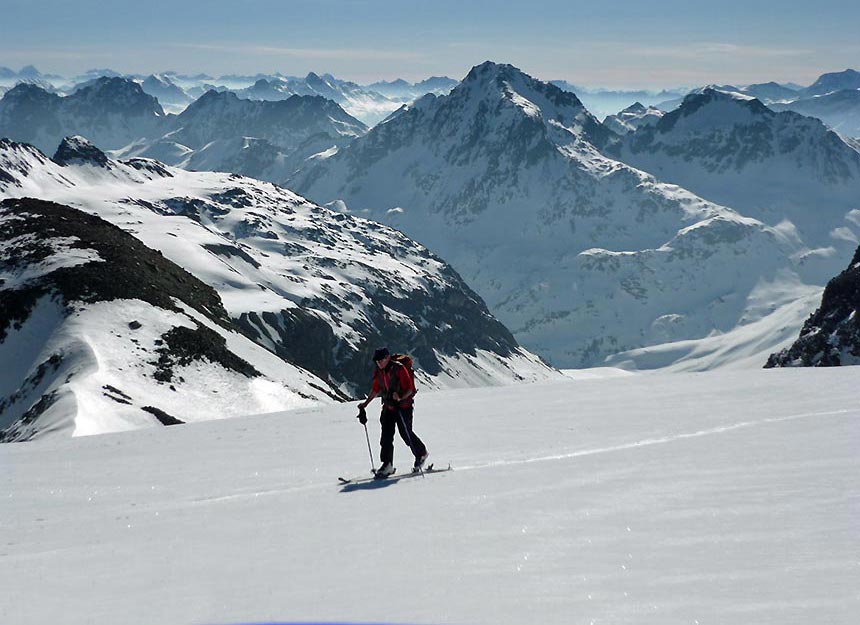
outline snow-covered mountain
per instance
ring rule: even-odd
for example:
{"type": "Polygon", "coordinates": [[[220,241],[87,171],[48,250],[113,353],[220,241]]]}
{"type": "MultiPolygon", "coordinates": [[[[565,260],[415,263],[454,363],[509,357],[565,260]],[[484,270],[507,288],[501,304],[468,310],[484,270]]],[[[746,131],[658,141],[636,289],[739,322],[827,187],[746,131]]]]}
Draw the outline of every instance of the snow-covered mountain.
{"type": "Polygon", "coordinates": [[[228,87],[221,85],[216,85],[206,82],[196,86],[188,87],[186,90],[189,96],[195,100],[199,98],[209,91],[214,91],[218,92],[231,91],[228,87]]]}
{"type": "Polygon", "coordinates": [[[440,94],[447,93],[457,82],[447,77],[432,77],[414,84],[401,80],[389,82],[379,82],[365,86],[349,81],[339,79],[329,74],[319,75],[311,71],[306,77],[273,76],[258,77],[251,86],[233,90],[241,98],[273,101],[284,100],[293,95],[320,96],[337,103],[352,116],[371,126],[379,122],[402,105],[429,93],[440,94]]]}
{"type": "Polygon", "coordinates": [[[234,93],[209,91],[177,115],[166,115],[156,99],[142,90],[142,85],[126,78],[98,78],[63,98],[32,85],[18,85],[0,100],[0,136],[32,143],[44,151],[53,150],[64,136],[79,134],[94,137],[93,141],[100,149],[111,149],[118,158],[147,157],[185,168],[224,171],[280,182],[295,170],[298,163],[316,153],[335,149],[367,131],[365,125],[349,115],[336,103],[318,96],[298,96],[279,102],[241,100],[234,93]]]}
{"type": "Polygon", "coordinates": [[[255,100],[277,101],[287,99],[293,95],[308,96],[320,96],[338,104],[351,115],[369,126],[377,123],[399,107],[402,102],[398,100],[393,100],[373,90],[349,81],[340,80],[329,74],[319,75],[312,72],[303,78],[275,76],[273,77],[261,77],[247,88],[234,90],[239,97],[255,100]]]}
{"type": "Polygon", "coordinates": [[[822,75],[811,85],[802,91],[800,95],[808,97],[819,95],[824,95],[835,91],[846,90],[855,90],[860,89],[860,72],[852,69],[848,69],[838,72],[826,73],[822,75]]]}
{"type": "MultiPolygon", "coordinates": [[[[0,390],[0,441],[18,441],[55,436],[81,435],[220,418],[311,405],[337,397],[337,392],[316,376],[284,362],[237,331],[215,291],[127,233],[96,216],[66,206],[33,199],[10,199],[0,203],[0,357],[4,373],[0,390]]],[[[92,163],[94,167],[110,167],[109,163],[92,163]]]]}
{"type": "Polygon", "coordinates": [[[64,98],[36,86],[22,83],[7,92],[0,101],[0,136],[32,144],[44,151],[53,151],[65,136],[79,134],[87,136],[102,149],[118,149],[143,138],[156,137],[166,132],[168,119],[157,100],[144,92],[139,84],[123,78],[99,78],[93,83],[64,98]]]}
{"type": "Polygon", "coordinates": [[[800,114],[818,118],[835,130],[846,136],[860,136],[860,104],[858,100],[860,85],[860,73],[850,69],[843,72],[823,74],[811,85],[805,88],[771,82],[738,87],[731,85],[710,85],[691,90],[686,95],[659,102],[656,106],[665,111],[671,111],[682,105],[687,95],[703,94],[707,91],[720,91],[737,96],[746,96],[754,98],[776,111],[794,111],[800,114]]]}
{"type": "MultiPolygon", "coordinates": [[[[491,309],[523,344],[559,366],[596,365],[608,356],[641,347],[687,340],[693,342],[758,322],[780,309],[798,328],[808,309],[789,313],[784,309],[821,287],[805,286],[795,273],[791,256],[802,246],[789,234],[710,202],[601,154],[620,140],[593,117],[574,95],[529,77],[513,67],[488,62],[476,67],[447,97],[425,96],[331,157],[319,159],[289,181],[297,190],[318,202],[326,202],[398,227],[447,259],[484,298],[491,309]]],[[[744,355],[763,363],[769,353],[761,348],[771,340],[781,345],[791,338],[762,323],[744,355]]],[[[634,355],[626,359],[644,366],[665,366],[678,360],[703,358],[692,347],[660,364],[634,355]]],[[[722,363],[733,359],[721,343],[722,363]]]]}
{"type": "Polygon", "coordinates": [[[121,73],[109,68],[93,68],[82,73],[72,78],[73,82],[78,83],[88,81],[102,77],[122,77],[121,73]]]}
{"type": "Polygon", "coordinates": [[[381,81],[367,85],[367,89],[374,91],[392,100],[404,103],[412,101],[430,93],[437,95],[444,95],[450,92],[459,82],[446,76],[434,76],[416,83],[410,83],[402,79],[391,81],[381,81]]]}
{"type": "Polygon", "coordinates": [[[819,307],[804,324],[797,341],[787,348],[769,358],[767,367],[860,365],[860,247],[858,247],[848,267],[827,284],[819,307]]]}
{"type": "Polygon", "coordinates": [[[786,103],[771,104],[770,108],[777,111],[791,110],[800,114],[818,118],[830,127],[844,136],[851,137],[860,137],[860,89],[843,89],[820,95],[797,99],[786,103]]]}
{"type": "Polygon", "coordinates": [[[317,153],[337,149],[367,131],[365,125],[349,115],[333,101],[317,96],[292,96],[282,101],[255,101],[239,99],[234,93],[209,91],[170,121],[172,130],[157,140],[137,142],[116,153],[120,157],[151,157],[186,169],[230,172],[276,182],[280,182],[293,172],[303,160],[317,153]]]}
{"type": "Polygon", "coordinates": [[[261,78],[252,85],[243,89],[232,91],[239,97],[244,99],[274,101],[284,100],[296,94],[290,88],[290,84],[286,79],[280,78],[261,78]]]}
{"type": "Polygon", "coordinates": [[[826,281],[851,254],[858,241],[849,229],[856,219],[853,215],[860,209],[860,154],[818,120],[789,112],[776,113],[756,100],[742,95],[707,89],[703,93],[687,96],[682,106],[664,116],[654,125],[643,127],[625,136],[621,144],[609,149],[619,159],[669,182],[677,184],[711,201],[738,209],[744,214],[776,227],[788,228],[808,246],[830,257],[817,278],[826,281]]]}
{"type": "Polygon", "coordinates": [[[644,125],[654,125],[665,113],[659,109],[651,106],[647,107],[638,102],[614,115],[610,115],[604,119],[603,124],[610,129],[620,135],[627,134],[644,125]]]}
{"type": "Polygon", "coordinates": [[[17,72],[7,67],[0,66],[0,82],[8,86],[12,86],[18,82],[37,83],[48,84],[55,81],[62,81],[63,77],[53,74],[42,74],[34,65],[27,65],[17,72]]]}
{"type": "MultiPolygon", "coordinates": [[[[94,84],[103,78],[119,78],[139,83],[144,92],[157,98],[166,111],[178,115],[193,101],[211,90],[232,92],[242,99],[269,101],[283,101],[294,95],[321,96],[337,103],[352,116],[369,126],[377,123],[401,106],[428,93],[445,94],[458,82],[446,77],[432,77],[414,84],[404,81],[380,82],[367,86],[339,79],[329,74],[319,75],[313,72],[304,77],[283,76],[279,74],[248,76],[223,76],[217,79],[205,74],[190,76],[167,72],[144,75],[122,75],[110,69],[94,69],[69,81],[62,93],[69,95],[94,84]]],[[[9,69],[11,78],[6,80],[8,89],[22,79],[9,69]]],[[[37,77],[30,77],[27,82],[36,82],[42,78],[40,73],[37,77]]]]}
{"type": "Polygon", "coordinates": [[[683,92],[679,92],[676,96],[666,100],[660,100],[654,106],[666,112],[672,111],[682,105],[687,96],[701,94],[707,91],[718,91],[739,96],[744,96],[757,99],[765,104],[784,102],[794,100],[803,96],[801,90],[774,82],[768,82],[743,86],[711,84],[683,92]]]}
{"type": "Polygon", "coordinates": [[[755,98],[766,104],[783,101],[796,99],[800,95],[797,89],[791,88],[793,87],[770,81],[772,82],[754,84],[748,85],[740,89],[732,89],[735,91],[739,91],[744,94],[755,98]]]}
{"type": "Polygon", "coordinates": [[[252,137],[265,139],[271,143],[291,152],[309,144],[315,144],[325,149],[350,140],[365,133],[367,129],[362,123],[348,114],[333,101],[317,96],[305,96],[291,97],[283,101],[260,101],[242,100],[232,93],[210,91],[193,103],[181,114],[176,117],[170,139],[194,149],[202,148],[212,142],[237,137],[252,137]]]}
{"type": "Polygon", "coordinates": [[[231,320],[263,347],[353,395],[366,392],[370,353],[382,343],[415,355],[423,385],[433,387],[510,383],[527,379],[553,378],[557,373],[520,348],[507,329],[489,314],[483,302],[445,262],[397,231],[363,219],[340,214],[315,205],[278,186],[234,175],[179,170],[148,159],[111,160],[81,137],[65,140],[53,162],[31,146],[0,141],[0,197],[36,197],[56,201],[84,210],[121,227],[217,291],[231,320]]]}
{"type": "Polygon", "coordinates": [[[170,76],[159,74],[151,74],[144,79],[141,83],[141,87],[144,92],[156,98],[162,106],[171,112],[178,113],[185,109],[188,104],[192,102],[193,98],[178,85],[173,80],[170,76]]]}

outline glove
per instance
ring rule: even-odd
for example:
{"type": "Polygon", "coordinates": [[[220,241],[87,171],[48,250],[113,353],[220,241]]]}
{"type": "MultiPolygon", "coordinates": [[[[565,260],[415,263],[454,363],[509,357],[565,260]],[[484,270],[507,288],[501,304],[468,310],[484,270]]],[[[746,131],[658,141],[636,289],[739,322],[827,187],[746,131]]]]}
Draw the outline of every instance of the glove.
{"type": "Polygon", "coordinates": [[[357,417],[357,418],[362,425],[366,424],[367,422],[366,412],[364,407],[363,406],[359,406],[359,413],[357,417]]]}

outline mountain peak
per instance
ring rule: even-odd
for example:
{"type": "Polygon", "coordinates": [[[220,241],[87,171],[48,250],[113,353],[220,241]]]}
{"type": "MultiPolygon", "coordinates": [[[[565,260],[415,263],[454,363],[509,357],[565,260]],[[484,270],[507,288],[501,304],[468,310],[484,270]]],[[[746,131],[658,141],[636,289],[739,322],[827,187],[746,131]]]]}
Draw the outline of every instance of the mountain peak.
{"type": "Polygon", "coordinates": [[[728,100],[747,101],[754,100],[754,97],[744,94],[734,87],[726,85],[722,86],[718,85],[708,85],[702,89],[700,93],[693,93],[686,97],[699,95],[700,96],[706,96],[712,100],[728,100]]]}
{"type": "Polygon", "coordinates": [[[76,91],[70,98],[75,98],[75,100],[109,106],[110,108],[121,107],[127,110],[134,109],[139,113],[163,116],[164,111],[157,99],[145,92],[140,84],[128,78],[120,77],[100,77],[90,84],[76,91]]]}
{"type": "Polygon", "coordinates": [[[13,100],[23,100],[45,98],[54,98],[59,97],[47,90],[37,83],[21,81],[11,88],[3,97],[10,102],[13,100]]]}
{"type": "Polygon", "coordinates": [[[530,119],[530,124],[544,127],[546,131],[554,136],[553,142],[567,143],[574,137],[583,138],[600,149],[612,141],[612,134],[589,112],[574,93],[563,90],[557,86],[534,78],[513,65],[487,61],[472,68],[466,78],[442,100],[481,102],[488,107],[496,107],[501,99],[506,108],[530,119]]]}
{"type": "Polygon", "coordinates": [[[150,74],[143,82],[143,86],[153,83],[162,86],[175,86],[175,84],[172,80],[171,77],[166,74],[150,74]]]}
{"type": "Polygon", "coordinates": [[[518,75],[525,75],[522,71],[510,64],[501,64],[489,60],[473,67],[465,77],[464,82],[469,82],[477,80],[483,80],[487,81],[499,78],[506,79],[518,75]]]}
{"type": "Polygon", "coordinates": [[[705,87],[698,93],[688,94],[678,108],[663,116],[655,127],[661,132],[666,132],[674,128],[682,119],[691,118],[700,119],[702,123],[708,126],[717,125],[724,125],[732,122],[741,123],[748,123],[752,117],[770,117],[776,114],[757,99],[743,94],[725,91],[711,87],[705,87]],[[712,108],[714,113],[708,113],[712,108]]]}
{"type": "Polygon", "coordinates": [[[805,91],[806,95],[821,95],[837,90],[852,89],[856,89],[860,88],[860,72],[852,69],[847,69],[840,72],[827,73],[822,75],[810,86],[805,91]]]}
{"type": "Polygon", "coordinates": [[[186,112],[197,110],[205,107],[214,105],[218,103],[237,102],[241,99],[232,91],[219,91],[215,89],[210,89],[186,108],[181,115],[185,115],[186,112]]]}
{"type": "Polygon", "coordinates": [[[87,139],[84,137],[77,135],[64,138],[52,159],[56,163],[62,166],[73,164],[88,164],[106,168],[109,164],[109,160],[107,156],[87,139]]]}
{"type": "Polygon", "coordinates": [[[36,67],[32,65],[27,65],[21,69],[18,73],[19,77],[24,78],[31,78],[36,79],[42,77],[42,75],[36,67]]]}

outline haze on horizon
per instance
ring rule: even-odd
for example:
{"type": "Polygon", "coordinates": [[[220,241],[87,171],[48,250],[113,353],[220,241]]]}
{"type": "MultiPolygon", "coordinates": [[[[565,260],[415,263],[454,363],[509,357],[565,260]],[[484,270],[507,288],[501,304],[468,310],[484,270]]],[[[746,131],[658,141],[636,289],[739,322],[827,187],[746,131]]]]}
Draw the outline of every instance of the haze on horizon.
{"type": "Polygon", "coordinates": [[[34,63],[42,72],[73,76],[93,68],[109,68],[126,73],[148,73],[171,70],[185,73],[238,74],[275,73],[301,76],[312,70],[363,83],[400,78],[417,81],[432,75],[464,76],[472,66],[488,59],[513,64],[541,79],[564,79],[576,84],[620,88],[657,88],[714,83],[746,84],[771,80],[809,84],[822,73],[860,67],[860,46],[854,25],[860,21],[860,3],[839,0],[775,5],[757,0],[726,0],[701,7],[682,0],[656,0],[646,3],[629,0],[598,4],[567,0],[535,0],[529,3],[439,0],[427,3],[369,0],[205,0],[132,2],[128,0],[104,3],[100,0],[0,0],[0,65],[15,69],[34,63]]]}

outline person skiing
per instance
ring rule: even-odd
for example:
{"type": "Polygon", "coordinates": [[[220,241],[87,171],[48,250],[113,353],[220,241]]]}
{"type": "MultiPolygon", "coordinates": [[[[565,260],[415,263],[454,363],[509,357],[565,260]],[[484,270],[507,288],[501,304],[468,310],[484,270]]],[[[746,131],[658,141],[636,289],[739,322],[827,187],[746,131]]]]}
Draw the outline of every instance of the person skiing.
{"type": "Polygon", "coordinates": [[[372,400],[378,396],[382,397],[380,452],[381,467],[376,471],[376,477],[383,479],[394,473],[395,469],[393,465],[394,449],[393,445],[395,429],[399,430],[400,436],[409,447],[415,458],[413,472],[421,471],[429,455],[425,445],[413,430],[414,395],[416,391],[412,375],[405,365],[394,359],[387,348],[383,347],[374,351],[373,360],[376,365],[373,376],[372,388],[367,399],[359,403],[359,421],[363,424],[367,422],[365,410],[372,400]]]}

